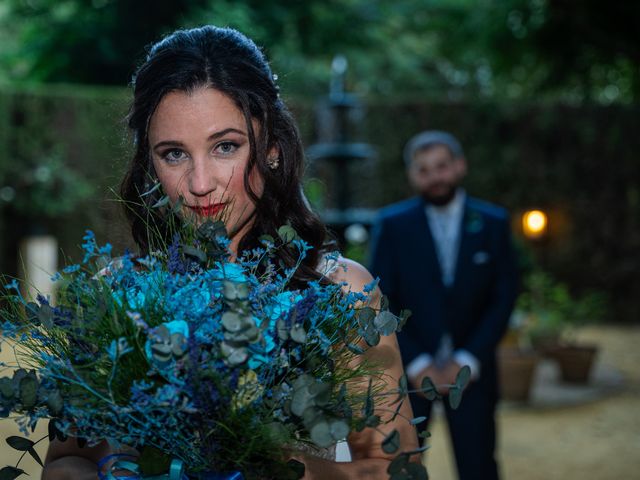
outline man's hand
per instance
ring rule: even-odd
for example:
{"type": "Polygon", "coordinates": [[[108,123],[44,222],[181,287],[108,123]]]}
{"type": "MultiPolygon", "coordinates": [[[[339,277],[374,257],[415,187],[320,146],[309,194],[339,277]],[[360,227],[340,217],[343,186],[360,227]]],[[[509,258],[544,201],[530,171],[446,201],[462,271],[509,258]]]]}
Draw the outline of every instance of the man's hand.
{"type": "Polygon", "coordinates": [[[462,366],[455,361],[451,360],[440,370],[440,377],[442,381],[438,386],[438,391],[443,395],[448,394],[449,390],[449,386],[454,384],[459,371],[461,370],[462,366]]]}

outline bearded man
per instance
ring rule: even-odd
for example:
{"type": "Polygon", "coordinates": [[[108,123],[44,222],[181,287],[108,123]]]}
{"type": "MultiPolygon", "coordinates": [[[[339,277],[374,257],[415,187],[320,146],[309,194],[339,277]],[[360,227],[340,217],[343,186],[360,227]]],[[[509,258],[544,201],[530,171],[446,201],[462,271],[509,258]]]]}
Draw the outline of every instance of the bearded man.
{"type": "MultiPolygon", "coordinates": [[[[495,455],[495,410],[498,398],[496,348],[506,329],[517,292],[516,262],[512,246],[508,213],[502,208],[469,196],[460,185],[467,172],[467,164],[462,147],[452,134],[440,131],[425,131],[411,138],[405,147],[404,156],[409,182],[418,195],[382,210],[373,232],[371,272],[380,279],[380,287],[389,300],[392,310],[410,309],[413,314],[398,337],[408,378],[414,388],[419,388],[424,377],[430,377],[444,396],[462,365],[470,366],[472,380],[464,393],[460,407],[454,411],[444,402],[460,480],[493,480],[499,478],[495,455]]],[[[432,405],[424,396],[411,394],[414,415],[429,417],[432,405]]]]}

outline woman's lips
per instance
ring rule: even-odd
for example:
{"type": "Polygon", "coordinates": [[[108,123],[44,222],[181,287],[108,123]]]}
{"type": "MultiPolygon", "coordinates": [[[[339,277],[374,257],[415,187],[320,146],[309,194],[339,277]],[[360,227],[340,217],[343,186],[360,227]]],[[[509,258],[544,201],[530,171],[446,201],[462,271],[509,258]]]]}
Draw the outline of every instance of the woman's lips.
{"type": "Polygon", "coordinates": [[[201,216],[207,217],[211,217],[215,216],[221,212],[225,207],[227,203],[216,203],[218,204],[213,204],[206,206],[189,206],[187,207],[197,214],[201,216]]]}

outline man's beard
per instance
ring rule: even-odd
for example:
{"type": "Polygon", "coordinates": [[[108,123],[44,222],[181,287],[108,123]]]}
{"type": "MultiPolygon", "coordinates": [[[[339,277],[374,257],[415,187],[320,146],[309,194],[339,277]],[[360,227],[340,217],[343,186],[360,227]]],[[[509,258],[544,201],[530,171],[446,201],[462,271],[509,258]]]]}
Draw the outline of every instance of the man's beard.
{"type": "Polygon", "coordinates": [[[454,198],[456,194],[458,186],[454,185],[449,187],[446,192],[442,193],[434,194],[429,193],[431,192],[422,192],[422,198],[428,203],[435,206],[439,207],[444,206],[450,203],[454,198]]]}

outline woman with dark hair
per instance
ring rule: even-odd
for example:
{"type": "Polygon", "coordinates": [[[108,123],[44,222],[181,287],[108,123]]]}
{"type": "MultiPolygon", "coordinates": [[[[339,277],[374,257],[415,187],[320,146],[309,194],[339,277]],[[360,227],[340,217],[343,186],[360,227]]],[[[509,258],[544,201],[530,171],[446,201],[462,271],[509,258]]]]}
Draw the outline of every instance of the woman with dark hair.
{"type": "MultiPolygon", "coordinates": [[[[321,277],[319,271],[328,272],[326,280],[343,283],[348,290],[361,291],[373,278],[360,264],[341,258],[327,270],[325,227],[309,209],[301,189],[304,156],[301,141],[293,119],[280,98],[273,74],[263,54],[251,40],[233,29],[206,27],[176,32],[154,45],[134,79],[134,97],[129,116],[129,125],[134,135],[136,150],[120,191],[126,203],[133,236],[143,254],[154,249],[153,241],[148,234],[150,228],[169,238],[172,221],[191,218],[197,222],[212,217],[224,217],[230,240],[230,250],[236,255],[259,246],[259,237],[268,234],[275,237],[280,226],[290,224],[312,248],[294,276],[294,288],[321,277]],[[164,192],[169,198],[173,214],[150,208],[164,192]],[[162,192],[153,186],[161,183],[162,192]]],[[[352,461],[343,463],[303,453],[291,455],[306,464],[305,479],[332,478],[388,478],[386,471],[392,456],[382,451],[380,433],[369,428],[349,436],[352,461]]],[[[97,462],[111,452],[107,443],[91,448],[81,448],[74,439],[63,442],[55,441],[49,447],[43,479],[97,479],[97,462]]],[[[385,368],[384,378],[394,387],[403,373],[395,336],[387,336],[367,354],[385,368]]],[[[411,450],[418,446],[413,427],[403,418],[411,418],[410,406],[406,401],[398,417],[383,427],[385,431],[398,430],[404,450],[411,450]]],[[[294,266],[296,258],[281,248],[279,255],[284,267],[294,266]]]]}

